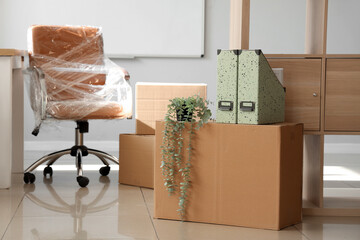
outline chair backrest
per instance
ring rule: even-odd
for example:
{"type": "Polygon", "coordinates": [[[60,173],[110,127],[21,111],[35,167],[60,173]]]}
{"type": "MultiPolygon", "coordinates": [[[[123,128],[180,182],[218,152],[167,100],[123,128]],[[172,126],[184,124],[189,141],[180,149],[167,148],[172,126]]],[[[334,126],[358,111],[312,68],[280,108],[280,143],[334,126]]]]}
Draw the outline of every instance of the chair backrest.
{"type": "Polygon", "coordinates": [[[105,83],[106,79],[106,75],[101,70],[104,63],[103,40],[100,29],[95,27],[73,26],[57,26],[35,25],[29,29],[28,36],[30,66],[34,66],[40,69],[44,73],[47,93],[47,97],[49,101],[61,101],[65,100],[86,98],[87,94],[91,94],[100,90],[105,83]]]}

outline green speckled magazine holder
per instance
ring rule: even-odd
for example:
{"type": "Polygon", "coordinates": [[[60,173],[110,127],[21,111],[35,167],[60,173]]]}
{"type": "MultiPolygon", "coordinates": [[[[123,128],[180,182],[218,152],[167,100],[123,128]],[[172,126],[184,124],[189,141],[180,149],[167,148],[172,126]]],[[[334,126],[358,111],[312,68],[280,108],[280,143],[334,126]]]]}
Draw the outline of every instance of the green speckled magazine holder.
{"type": "Polygon", "coordinates": [[[217,89],[217,112],[216,121],[220,123],[260,124],[267,124],[280,122],[284,121],[285,96],[285,92],[283,87],[276,77],[261,50],[218,50],[218,66],[217,89]]]}

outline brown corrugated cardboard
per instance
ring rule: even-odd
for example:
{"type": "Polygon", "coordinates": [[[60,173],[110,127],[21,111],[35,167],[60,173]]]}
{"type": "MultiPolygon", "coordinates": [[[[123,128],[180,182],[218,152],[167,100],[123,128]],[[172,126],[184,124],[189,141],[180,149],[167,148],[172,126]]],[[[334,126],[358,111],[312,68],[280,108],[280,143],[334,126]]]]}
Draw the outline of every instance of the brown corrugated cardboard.
{"type": "MultiPolygon", "coordinates": [[[[192,221],[277,230],[301,221],[302,199],[302,176],[303,124],[245,125],[230,124],[208,123],[196,133],[193,143],[194,148],[192,162],[191,178],[192,186],[190,190],[189,199],[185,220],[192,221]]],[[[178,207],[178,194],[170,196],[165,188],[161,168],[161,148],[164,126],[164,122],[157,121],[156,126],[155,163],[155,210],[154,217],[166,219],[180,219],[177,211],[178,207]]],[[[187,133],[183,133],[186,140],[187,133]]],[[[187,147],[187,140],[183,145],[187,147]]]]}
{"type": "Polygon", "coordinates": [[[144,187],[153,188],[154,178],[154,145],[155,135],[144,135],[124,134],[120,134],[119,163],[120,167],[119,174],[119,183],[131,185],[144,187]]]}
{"type": "Polygon", "coordinates": [[[165,115],[167,111],[167,107],[170,99],[177,97],[189,97],[194,95],[198,95],[201,97],[206,99],[207,84],[196,84],[168,83],[137,83],[136,86],[135,112],[136,122],[136,134],[155,134],[155,124],[156,120],[164,120],[165,115]]]}

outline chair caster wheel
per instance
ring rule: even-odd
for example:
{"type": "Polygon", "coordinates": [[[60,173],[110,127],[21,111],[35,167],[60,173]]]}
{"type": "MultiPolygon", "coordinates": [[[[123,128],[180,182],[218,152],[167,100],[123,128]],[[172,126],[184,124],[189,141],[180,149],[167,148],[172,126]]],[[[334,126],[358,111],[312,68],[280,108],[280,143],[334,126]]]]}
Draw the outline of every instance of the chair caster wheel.
{"type": "Polygon", "coordinates": [[[43,174],[46,178],[47,174],[49,174],[51,178],[53,174],[53,171],[51,167],[50,166],[46,166],[48,167],[45,167],[43,171],[43,174]]]}
{"type": "Polygon", "coordinates": [[[103,176],[107,176],[109,174],[110,170],[110,166],[103,166],[105,167],[101,167],[99,170],[99,173],[103,176]]]}
{"type": "Polygon", "coordinates": [[[77,179],[77,181],[81,188],[82,187],[86,187],[88,185],[89,181],[90,180],[86,177],[82,176],[78,176],[77,179]]]}
{"type": "Polygon", "coordinates": [[[26,184],[30,183],[34,183],[36,178],[35,175],[29,172],[25,172],[27,173],[24,173],[24,175],[23,179],[26,184]]]}

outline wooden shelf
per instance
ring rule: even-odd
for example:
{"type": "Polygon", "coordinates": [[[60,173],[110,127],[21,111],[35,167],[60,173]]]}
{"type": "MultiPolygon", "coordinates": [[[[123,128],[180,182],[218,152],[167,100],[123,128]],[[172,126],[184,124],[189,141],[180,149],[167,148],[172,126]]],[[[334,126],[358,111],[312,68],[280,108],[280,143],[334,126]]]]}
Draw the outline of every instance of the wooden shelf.
{"type": "Polygon", "coordinates": [[[336,59],[356,59],[360,58],[360,54],[266,54],[264,55],[268,58],[317,58],[336,59]]]}
{"type": "Polygon", "coordinates": [[[356,217],[360,216],[360,208],[327,208],[313,207],[315,208],[307,207],[303,207],[303,215],[306,216],[335,216],[352,217],[356,217]]]}
{"type": "Polygon", "coordinates": [[[326,54],[326,58],[327,58],[331,59],[329,58],[342,59],[350,59],[348,58],[353,59],[351,58],[355,59],[360,58],[360,54],[326,54]]]}
{"type": "MultiPolygon", "coordinates": [[[[316,117],[316,124],[309,125],[309,121],[305,124],[304,141],[303,210],[304,215],[325,216],[360,216],[360,208],[351,208],[343,202],[331,205],[324,195],[324,182],[323,178],[324,160],[324,135],[360,135],[358,124],[360,117],[359,99],[356,91],[360,85],[357,80],[360,73],[360,68],[359,64],[360,54],[327,54],[328,0],[306,0],[305,44],[304,54],[264,54],[269,59],[269,63],[273,67],[284,69],[284,83],[287,88],[288,114],[288,121],[303,122],[316,117]],[[333,128],[329,128],[330,118],[335,112],[338,117],[333,128]],[[307,63],[312,61],[318,62],[316,70],[310,71],[315,65],[307,63]],[[315,106],[313,99],[318,99],[316,103],[316,111],[308,111],[308,109],[315,106]],[[345,107],[336,105],[339,101],[340,105],[346,102],[345,107]],[[317,80],[310,81],[316,73],[317,80]],[[339,81],[332,84],[334,78],[339,81]],[[347,125],[344,116],[349,119],[347,125]],[[345,83],[349,84],[344,87],[345,83]],[[308,62],[303,64],[300,62],[308,62]],[[299,62],[299,64],[292,63],[299,62]]],[[[230,28],[230,49],[249,46],[249,20],[251,0],[231,0],[232,8],[230,28]]]]}
{"type": "Polygon", "coordinates": [[[265,57],[268,58],[301,58],[299,59],[306,58],[321,58],[324,56],[321,54],[265,54],[265,57]]]}
{"type": "Polygon", "coordinates": [[[323,132],[317,131],[313,131],[305,130],[304,133],[304,135],[321,135],[322,133],[323,132]]]}
{"type": "Polygon", "coordinates": [[[327,135],[360,135],[360,132],[352,131],[324,131],[324,134],[327,135]]]}
{"type": "Polygon", "coordinates": [[[325,120],[324,131],[360,132],[360,98],[359,94],[360,86],[360,59],[328,59],[326,62],[326,82],[325,105],[325,120]]]}
{"type": "Polygon", "coordinates": [[[306,59],[304,58],[269,58],[268,61],[272,68],[283,68],[283,78],[287,81],[284,81],[284,87],[286,87],[285,106],[285,121],[290,122],[299,122],[304,123],[304,130],[319,131],[320,129],[320,94],[321,72],[322,60],[317,58],[306,59]]]}
{"type": "Polygon", "coordinates": [[[23,50],[11,49],[0,49],[0,56],[24,56],[26,53],[27,52],[23,50]]]}
{"type": "Polygon", "coordinates": [[[339,193],[339,197],[323,197],[323,203],[324,203],[322,208],[318,207],[310,202],[306,201],[303,201],[303,215],[324,216],[344,216],[348,217],[353,216],[360,216],[360,205],[359,203],[360,199],[356,197],[349,198],[343,197],[339,193]]]}
{"type": "Polygon", "coordinates": [[[338,208],[345,209],[355,209],[360,210],[360,198],[358,197],[351,197],[353,198],[345,197],[324,197],[323,202],[324,200],[324,208],[333,209],[340,209],[338,208]]]}

